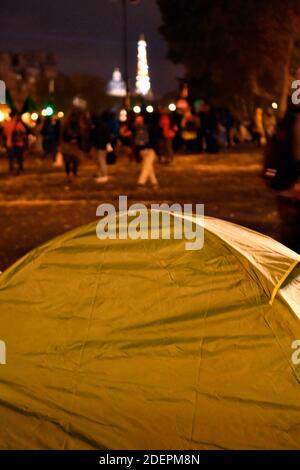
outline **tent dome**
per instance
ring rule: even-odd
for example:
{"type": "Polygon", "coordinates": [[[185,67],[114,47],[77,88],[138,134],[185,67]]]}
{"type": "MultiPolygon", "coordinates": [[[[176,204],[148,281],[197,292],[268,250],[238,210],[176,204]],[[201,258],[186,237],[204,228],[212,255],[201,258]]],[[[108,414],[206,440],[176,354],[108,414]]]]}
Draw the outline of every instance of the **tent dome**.
{"type": "Polygon", "coordinates": [[[0,449],[300,449],[300,366],[292,363],[293,342],[300,339],[300,256],[271,239],[230,223],[210,218],[204,218],[205,244],[200,251],[185,251],[185,240],[98,240],[94,223],[66,234],[33,251],[0,276],[0,338],[6,343],[6,365],[0,366],[0,449]]]}

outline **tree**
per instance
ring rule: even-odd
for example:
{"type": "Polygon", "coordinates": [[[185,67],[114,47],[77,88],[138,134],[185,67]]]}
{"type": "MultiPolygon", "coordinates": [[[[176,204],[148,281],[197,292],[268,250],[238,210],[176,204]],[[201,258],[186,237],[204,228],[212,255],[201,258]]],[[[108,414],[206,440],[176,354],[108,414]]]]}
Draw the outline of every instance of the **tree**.
{"type": "Polygon", "coordinates": [[[249,114],[255,102],[279,99],[282,112],[284,110],[289,87],[293,61],[299,36],[300,18],[300,7],[298,0],[266,0],[262,1],[254,0],[156,0],[162,13],[163,26],[159,29],[169,44],[168,56],[172,61],[184,64],[186,69],[186,76],[194,93],[221,104],[231,103],[235,108],[246,108],[249,114]]]}
{"type": "MultiPolygon", "coordinates": [[[[67,111],[72,105],[72,101],[75,96],[78,95],[82,96],[87,101],[89,109],[93,111],[102,111],[112,106],[116,100],[106,95],[106,85],[104,81],[98,77],[90,75],[81,75],[67,76],[60,73],[55,81],[55,86],[54,101],[58,108],[67,111]]],[[[37,92],[37,100],[40,107],[44,106],[47,99],[49,99],[49,82],[46,78],[41,78],[38,83],[37,92]]]]}

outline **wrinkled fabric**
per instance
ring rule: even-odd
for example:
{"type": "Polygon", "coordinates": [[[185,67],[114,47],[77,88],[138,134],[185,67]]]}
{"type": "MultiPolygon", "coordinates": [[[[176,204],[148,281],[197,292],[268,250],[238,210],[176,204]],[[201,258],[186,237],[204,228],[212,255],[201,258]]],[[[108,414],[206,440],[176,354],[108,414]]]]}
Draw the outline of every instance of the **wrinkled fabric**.
{"type": "Polygon", "coordinates": [[[7,365],[0,367],[0,449],[300,449],[300,367],[292,363],[292,342],[300,337],[300,322],[292,303],[299,304],[298,255],[272,240],[238,226],[206,217],[204,248],[198,251],[185,251],[185,240],[97,240],[95,223],[66,234],[35,250],[0,276],[0,337],[7,345],[7,365]],[[290,295],[285,294],[290,284],[290,295]]]}
{"type": "Polygon", "coordinates": [[[281,290],[280,288],[280,293],[286,301],[292,308],[300,320],[300,265],[297,266],[292,272],[285,283],[283,283],[281,290]]]}

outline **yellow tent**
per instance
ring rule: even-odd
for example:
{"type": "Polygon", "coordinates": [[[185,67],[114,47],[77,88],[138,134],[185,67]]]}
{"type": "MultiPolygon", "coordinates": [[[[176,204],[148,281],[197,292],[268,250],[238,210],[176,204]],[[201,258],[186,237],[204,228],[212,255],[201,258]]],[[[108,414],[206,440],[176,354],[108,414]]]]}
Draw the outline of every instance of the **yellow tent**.
{"type": "Polygon", "coordinates": [[[0,338],[6,345],[6,365],[0,365],[0,449],[300,449],[300,367],[292,359],[294,342],[300,339],[300,256],[271,239],[229,223],[205,217],[205,242],[202,251],[185,251],[185,240],[97,240],[94,223],[64,235],[35,250],[0,276],[0,338]]]}

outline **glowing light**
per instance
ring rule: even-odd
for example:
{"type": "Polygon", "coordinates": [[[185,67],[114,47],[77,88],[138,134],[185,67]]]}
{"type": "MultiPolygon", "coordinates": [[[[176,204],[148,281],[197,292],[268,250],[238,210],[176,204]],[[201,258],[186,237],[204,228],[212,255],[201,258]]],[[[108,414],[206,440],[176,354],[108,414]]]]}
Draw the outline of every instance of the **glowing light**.
{"type": "Polygon", "coordinates": [[[3,112],[1,110],[0,113],[0,122],[3,122],[5,120],[5,116],[3,112]]]}
{"type": "Polygon", "coordinates": [[[138,114],[141,113],[141,107],[137,105],[136,107],[135,105],[133,109],[134,113],[138,114]]]}
{"type": "Polygon", "coordinates": [[[153,113],[154,111],[154,110],[153,106],[149,105],[148,107],[147,105],[146,111],[149,113],[153,113]]]}
{"type": "Polygon", "coordinates": [[[50,106],[48,106],[44,109],[43,109],[41,113],[43,117],[51,117],[54,113],[54,111],[52,107],[50,106]]]}
{"type": "Polygon", "coordinates": [[[120,122],[126,122],[127,120],[127,113],[126,109],[121,109],[123,110],[120,110],[119,118],[120,122]]]}
{"type": "Polygon", "coordinates": [[[75,96],[72,102],[74,107],[79,108],[77,109],[85,110],[87,107],[87,101],[79,96],[75,96]]]}
{"type": "Polygon", "coordinates": [[[31,118],[33,121],[37,121],[38,119],[38,114],[34,112],[34,113],[31,114],[31,118]]]}
{"type": "Polygon", "coordinates": [[[175,104],[174,103],[170,103],[168,107],[171,112],[177,111],[176,110],[177,108],[175,104]]]}
{"type": "Polygon", "coordinates": [[[26,124],[30,125],[31,120],[31,116],[29,112],[25,112],[27,113],[23,113],[21,117],[22,121],[26,124]]]}
{"type": "Polygon", "coordinates": [[[274,110],[278,110],[279,107],[278,104],[275,102],[272,103],[272,107],[274,110]]]}
{"type": "Polygon", "coordinates": [[[60,111],[59,111],[57,115],[59,119],[62,119],[64,116],[64,112],[60,111]]]}
{"type": "Polygon", "coordinates": [[[138,43],[138,60],[137,69],[136,86],[136,90],[137,94],[145,96],[151,93],[151,86],[149,74],[149,70],[147,56],[147,43],[142,35],[138,43]]]}
{"type": "Polygon", "coordinates": [[[54,112],[52,107],[48,106],[46,109],[47,115],[49,116],[53,115],[54,112]]]}

